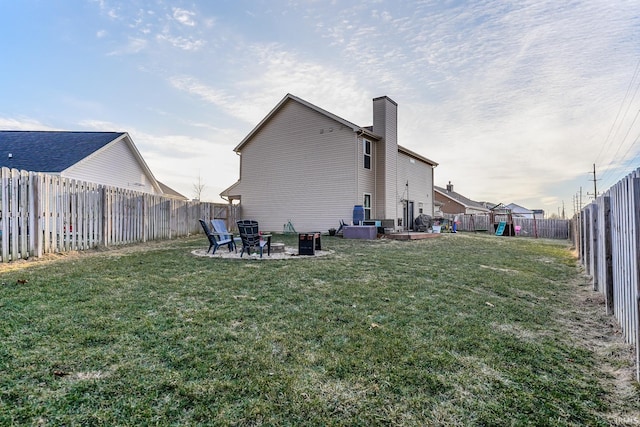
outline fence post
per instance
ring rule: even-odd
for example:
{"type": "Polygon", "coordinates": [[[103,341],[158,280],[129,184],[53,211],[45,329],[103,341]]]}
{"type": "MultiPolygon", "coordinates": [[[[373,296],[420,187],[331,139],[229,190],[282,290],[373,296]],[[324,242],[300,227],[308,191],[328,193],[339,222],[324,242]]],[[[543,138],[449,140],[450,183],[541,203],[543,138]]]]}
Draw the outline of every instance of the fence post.
{"type": "Polygon", "coordinates": [[[142,222],[141,226],[142,228],[141,232],[142,234],[142,242],[147,242],[148,238],[147,225],[148,227],[148,220],[147,215],[149,215],[149,212],[147,208],[148,201],[147,203],[148,195],[144,193],[141,198],[141,206],[142,222]]]}
{"type": "Polygon", "coordinates": [[[29,257],[40,257],[39,243],[40,229],[38,215],[39,210],[38,205],[39,196],[38,195],[38,182],[36,174],[30,171],[28,175],[29,183],[29,192],[28,196],[29,200],[28,217],[28,227],[30,231],[29,236],[29,257]]]}
{"type": "Polygon", "coordinates": [[[9,235],[10,237],[8,216],[9,212],[9,200],[8,191],[9,179],[7,175],[9,174],[9,169],[3,166],[0,170],[0,186],[1,184],[0,193],[0,232],[2,233],[0,236],[2,244],[1,248],[2,262],[9,262],[9,235]]]}
{"type": "Polygon", "coordinates": [[[102,235],[101,237],[103,246],[107,248],[108,238],[108,234],[109,230],[107,221],[109,205],[107,199],[107,191],[105,186],[101,186],[100,189],[101,197],[102,201],[101,205],[102,205],[101,213],[102,219],[101,224],[102,222],[102,235]]]}
{"type": "Polygon", "coordinates": [[[640,178],[632,178],[631,183],[632,187],[631,196],[631,207],[633,213],[630,226],[632,226],[631,234],[633,237],[632,244],[634,259],[631,261],[635,263],[635,277],[631,277],[634,284],[630,289],[635,290],[635,298],[636,302],[635,307],[631,308],[636,311],[632,316],[633,322],[632,327],[635,328],[635,334],[633,336],[635,340],[636,360],[636,381],[640,382],[640,178]]]}
{"type": "Polygon", "coordinates": [[[585,266],[584,253],[585,255],[584,238],[584,230],[585,216],[585,212],[583,208],[579,213],[579,225],[578,229],[579,235],[579,254],[580,260],[582,265],[585,266]]]}
{"type": "Polygon", "coordinates": [[[18,213],[19,209],[18,204],[18,195],[19,189],[18,185],[19,181],[19,171],[15,169],[11,169],[10,194],[10,210],[9,214],[11,215],[11,260],[14,261],[18,259],[19,245],[18,247],[19,237],[19,222],[18,213]]]}
{"type": "Polygon", "coordinates": [[[591,240],[590,244],[591,248],[591,257],[590,261],[591,265],[593,291],[599,291],[598,274],[598,255],[599,257],[598,248],[598,235],[599,231],[598,216],[598,207],[595,202],[590,205],[591,227],[590,231],[591,235],[591,240]]]}
{"type": "Polygon", "coordinates": [[[18,211],[17,209],[19,231],[20,235],[18,240],[20,257],[22,259],[28,259],[30,251],[28,236],[29,226],[29,174],[25,171],[20,171],[18,175],[17,189],[18,199],[18,211]]]}
{"type": "Polygon", "coordinates": [[[575,227],[576,239],[576,246],[580,260],[582,261],[582,249],[583,251],[582,244],[582,222],[583,218],[582,211],[578,211],[576,221],[575,227]]]}
{"type": "Polygon", "coordinates": [[[613,315],[614,311],[613,284],[612,248],[611,206],[611,200],[610,196],[604,196],[603,199],[604,222],[603,226],[604,244],[604,254],[603,254],[605,265],[604,280],[605,278],[604,291],[607,315],[613,315]]]}
{"type": "Polygon", "coordinates": [[[584,212],[583,219],[583,227],[584,231],[583,238],[583,264],[588,275],[591,273],[591,238],[590,234],[591,228],[590,226],[591,222],[591,212],[588,205],[583,211],[584,212]]]}

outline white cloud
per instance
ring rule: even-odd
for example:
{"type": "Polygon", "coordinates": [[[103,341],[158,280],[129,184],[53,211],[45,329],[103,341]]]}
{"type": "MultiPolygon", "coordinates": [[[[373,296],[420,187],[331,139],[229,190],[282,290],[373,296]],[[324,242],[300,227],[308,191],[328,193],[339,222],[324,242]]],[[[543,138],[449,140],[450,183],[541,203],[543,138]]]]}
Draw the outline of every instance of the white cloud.
{"type": "Polygon", "coordinates": [[[220,106],[230,105],[231,98],[223,92],[207,85],[193,77],[189,76],[174,76],[169,79],[170,84],[176,88],[190,94],[195,95],[212,104],[220,106]]]}
{"type": "Polygon", "coordinates": [[[358,124],[370,124],[372,119],[369,104],[372,97],[362,90],[356,77],[325,65],[305,60],[295,53],[284,51],[277,44],[245,46],[249,52],[249,56],[255,63],[255,69],[247,79],[237,79],[232,86],[224,89],[210,85],[192,76],[175,76],[169,79],[170,84],[180,90],[196,96],[218,107],[231,116],[253,125],[257,124],[287,93],[291,93],[358,124]],[[362,110],[362,105],[367,105],[366,110],[362,110]]]}
{"type": "Polygon", "coordinates": [[[162,41],[166,41],[175,47],[187,51],[196,51],[201,49],[205,45],[205,41],[200,39],[195,39],[190,37],[172,36],[165,34],[161,34],[157,36],[158,40],[162,41]]]}
{"type": "Polygon", "coordinates": [[[98,5],[101,12],[109,17],[109,18],[114,19],[118,19],[119,17],[118,13],[116,8],[110,7],[105,0],[94,0],[98,5]]]}
{"type": "Polygon", "coordinates": [[[115,124],[108,121],[99,120],[91,119],[83,120],[78,122],[80,129],[85,129],[89,131],[106,132],[126,132],[126,130],[119,127],[115,124]]]}
{"type": "Polygon", "coordinates": [[[238,169],[239,161],[238,157],[232,150],[233,146],[228,141],[239,142],[239,136],[232,131],[223,131],[212,135],[211,139],[196,138],[186,135],[157,135],[138,131],[134,129],[130,133],[136,145],[150,167],[156,178],[188,197],[193,197],[193,185],[197,180],[199,174],[205,186],[203,197],[204,200],[221,201],[218,194],[234,183],[238,177],[238,169]]]}
{"type": "Polygon", "coordinates": [[[146,39],[138,38],[134,38],[130,37],[126,45],[120,48],[110,52],[106,55],[110,56],[129,55],[138,53],[145,49],[148,45],[148,41],[146,39]]]}
{"type": "Polygon", "coordinates": [[[173,18],[180,23],[184,25],[192,27],[196,25],[195,21],[193,19],[196,15],[194,12],[179,8],[173,8],[173,18]]]}
{"type": "Polygon", "coordinates": [[[44,124],[35,119],[29,118],[16,118],[0,117],[0,129],[5,130],[18,130],[41,131],[47,131],[62,130],[44,124]]]}

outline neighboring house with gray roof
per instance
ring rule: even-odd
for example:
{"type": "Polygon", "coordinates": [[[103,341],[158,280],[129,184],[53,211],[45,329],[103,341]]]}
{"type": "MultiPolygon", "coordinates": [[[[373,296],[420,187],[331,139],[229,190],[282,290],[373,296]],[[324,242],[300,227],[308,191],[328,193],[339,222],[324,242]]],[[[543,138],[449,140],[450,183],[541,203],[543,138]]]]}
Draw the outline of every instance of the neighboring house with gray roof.
{"type": "Polygon", "coordinates": [[[171,188],[159,181],[158,182],[158,183],[163,192],[163,196],[172,198],[180,200],[188,200],[188,198],[175,190],[171,188]]]}
{"type": "Polygon", "coordinates": [[[450,181],[446,188],[434,186],[435,201],[442,203],[440,210],[444,213],[449,214],[470,214],[489,213],[490,210],[488,209],[480,203],[472,200],[458,193],[453,190],[453,186],[450,181]]]}
{"type": "Polygon", "coordinates": [[[240,155],[240,179],[219,195],[231,202],[240,203],[243,218],[258,220],[263,231],[280,231],[290,219],[298,231],[323,231],[339,225],[340,220],[351,221],[354,205],[363,205],[366,219],[384,220],[400,229],[413,226],[415,217],[421,213],[433,215],[433,170],[438,164],[399,145],[397,138],[397,103],[385,96],[373,99],[373,126],[359,126],[288,93],[233,150],[240,155]]]}
{"type": "Polygon", "coordinates": [[[0,167],[58,175],[62,177],[154,194],[186,199],[180,194],[158,182],[137,149],[128,133],[124,132],[80,132],[58,131],[0,131],[0,167]]]}

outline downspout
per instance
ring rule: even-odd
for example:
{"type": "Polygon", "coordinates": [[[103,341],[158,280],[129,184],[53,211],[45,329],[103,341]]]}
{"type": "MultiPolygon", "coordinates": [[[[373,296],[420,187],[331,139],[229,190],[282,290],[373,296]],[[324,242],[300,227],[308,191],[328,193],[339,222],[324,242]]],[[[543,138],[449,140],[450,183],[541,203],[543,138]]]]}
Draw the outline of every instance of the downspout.
{"type": "Polygon", "coordinates": [[[355,178],[356,178],[355,193],[354,198],[355,202],[354,205],[359,203],[356,202],[359,200],[358,193],[359,195],[359,146],[360,142],[359,139],[359,135],[361,135],[361,131],[359,131],[355,133],[355,143],[356,141],[355,148],[355,169],[356,173],[355,178]]]}
{"type": "MultiPolygon", "coordinates": [[[[378,152],[378,145],[376,142],[375,147],[375,156],[372,161],[374,174],[373,172],[374,186],[374,198],[371,202],[375,208],[375,214],[376,214],[374,219],[378,219],[378,216],[379,217],[378,213],[378,205],[377,201],[378,197],[377,188],[377,164],[378,158],[377,160],[378,155],[377,150],[378,152]]],[[[374,150],[372,146],[372,151],[374,150]]],[[[385,218],[380,218],[379,219],[383,219],[385,218]]],[[[384,217],[384,215],[381,216],[384,217]]]]}
{"type": "Polygon", "coordinates": [[[435,215],[435,200],[434,181],[434,171],[435,167],[432,166],[431,187],[431,216],[434,217],[435,215]]]}
{"type": "MultiPolygon", "coordinates": [[[[397,140],[396,142],[396,150],[395,154],[396,162],[396,177],[395,181],[396,193],[396,216],[393,220],[395,224],[398,220],[398,207],[400,204],[400,199],[398,199],[398,157],[397,144],[397,140]]],[[[407,201],[407,218],[409,215],[408,216],[409,209],[409,204],[407,201]]],[[[406,224],[404,224],[403,227],[406,227],[406,224]]],[[[397,130],[396,128],[396,132],[397,134],[397,130]]]]}

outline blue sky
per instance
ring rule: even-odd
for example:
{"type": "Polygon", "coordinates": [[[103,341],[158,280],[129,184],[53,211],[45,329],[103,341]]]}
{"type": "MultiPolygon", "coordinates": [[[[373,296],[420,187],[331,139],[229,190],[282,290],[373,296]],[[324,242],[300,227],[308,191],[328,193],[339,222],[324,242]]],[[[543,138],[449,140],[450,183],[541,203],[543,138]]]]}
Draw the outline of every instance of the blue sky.
{"type": "Polygon", "coordinates": [[[572,214],[575,195],[583,188],[583,203],[593,189],[591,170],[596,162],[599,192],[640,166],[640,122],[636,120],[640,106],[638,66],[640,58],[640,3],[636,1],[523,1],[488,0],[466,1],[312,1],[270,1],[2,0],[0,91],[0,129],[128,131],[156,178],[191,198],[199,174],[205,185],[203,199],[218,200],[218,193],[238,180],[239,159],[231,149],[289,92],[361,126],[372,124],[372,98],[387,95],[399,104],[399,143],[441,164],[435,169],[436,185],[454,184],[455,190],[472,199],[518,204],[557,213],[564,203],[567,214],[572,214]]]}

